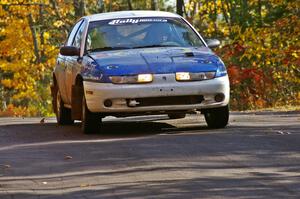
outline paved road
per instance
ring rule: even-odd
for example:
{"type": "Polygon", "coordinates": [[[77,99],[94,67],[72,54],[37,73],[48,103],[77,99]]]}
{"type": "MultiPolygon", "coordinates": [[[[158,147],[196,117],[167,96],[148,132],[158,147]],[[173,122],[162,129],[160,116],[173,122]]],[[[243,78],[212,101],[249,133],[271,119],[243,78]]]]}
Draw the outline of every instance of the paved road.
{"type": "Polygon", "coordinates": [[[60,199],[133,198],[230,198],[255,198],[259,199],[272,198],[300,198],[300,112],[296,113],[232,113],[230,124],[226,129],[212,130],[207,129],[202,115],[190,115],[184,119],[176,120],[168,120],[166,116],[154,116],[120,119],[110,118],[105,121],[103,133],[96,135],[83,135],[80,131],[80,123],[73,126],[57,126],[53,118],[46,118],[44,125],[39,122],[41,118],[0,118],[0,199],[52,198],[60,199]]]}

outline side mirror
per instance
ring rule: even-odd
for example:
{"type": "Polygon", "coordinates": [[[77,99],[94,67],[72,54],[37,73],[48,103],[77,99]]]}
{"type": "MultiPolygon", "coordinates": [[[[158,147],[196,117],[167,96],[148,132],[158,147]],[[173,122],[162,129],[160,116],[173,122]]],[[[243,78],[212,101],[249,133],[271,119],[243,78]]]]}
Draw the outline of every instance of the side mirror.
{"type": "Polygon", "coordinates": [[[79,56],[80,54],[80,49],[76,47],[72,46],[64,46],[60,48],[60,54],[66,56],[79,56]]]}
{"type": "Polygon", "coordinates": [[[221,43],[220,42],[218,39],[207,39],[206,41],[209,48],[215,48],[219,46],[220,46],[221,43]]]}

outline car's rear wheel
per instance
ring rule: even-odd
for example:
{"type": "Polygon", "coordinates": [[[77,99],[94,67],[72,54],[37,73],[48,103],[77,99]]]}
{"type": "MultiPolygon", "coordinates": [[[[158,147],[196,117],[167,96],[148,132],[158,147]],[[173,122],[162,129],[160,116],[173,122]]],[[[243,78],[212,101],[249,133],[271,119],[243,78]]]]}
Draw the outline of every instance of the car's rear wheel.
{"type": "Polygon", "coordinates": [[[82,129],[83,133],[88,134],[96,133],[100,131],[102,120],[102,119],[99,114],[100,113],[94,113],[89,111],[87,107],[86,102],[85,96],[83,96],[82,103],[82,129]]]}
{"type": "Polygon", "coordinates": [[[61,125],[66,125],[75,123],[74,122],[74,120],[72,120],[71,114],[71,110],[65,107],[64,108],[64,104],[62,100],[61,95],[59,91],[59,89],[57,89],[56,98],[56,113],[57,123],[61,125]]]}
{"type": "Polygon", "coordinates": [[[170,119],[178,119],[185,118],[186,114],[184,113],[169,113],[168,116],[170,119]]]}
{"type": "Polygon", "coordinates": [[[205,118],[206,121],[209,128],[223,128],[228,124],[229,116],[229,109],[228,104],[227,106],[216,108],[209,109],[205,110],[204,114],[205,118]]]}

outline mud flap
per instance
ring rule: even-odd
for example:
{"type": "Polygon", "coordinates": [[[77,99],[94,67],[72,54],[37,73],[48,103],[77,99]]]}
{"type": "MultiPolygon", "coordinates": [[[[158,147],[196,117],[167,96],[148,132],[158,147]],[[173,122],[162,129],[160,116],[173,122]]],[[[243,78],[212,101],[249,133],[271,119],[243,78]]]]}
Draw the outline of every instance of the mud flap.
{"type": "Polygon", "coordinates": [[[52,108],[54,113],[56,113],[57,106],[56,102],[57,104],[56,99],[57,91],[57,87],[55,85],[51,85],[50,87],[51,91],[52,101],[52,108]]]}
{"type": "Polygon", "coordinates": [[[79,120],[81,119],[82,111],[82,102],[83,92],[83,88],[82,86],[74,85],[72,87],[72,94],[71,111],[72,119],[75,120],[79,120]]]}

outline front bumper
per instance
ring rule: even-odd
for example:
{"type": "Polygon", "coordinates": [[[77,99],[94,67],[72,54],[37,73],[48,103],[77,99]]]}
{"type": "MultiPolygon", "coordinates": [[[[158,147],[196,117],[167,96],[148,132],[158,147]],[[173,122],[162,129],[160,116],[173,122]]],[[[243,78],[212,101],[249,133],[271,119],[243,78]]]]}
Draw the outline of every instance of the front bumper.
{"type": "Polygon", "coordinates": [[[176,82],[174,74],[159,74],[155,75],[152,83],[144,84],[123,84],[101,83],[88,81],[84,81],[84,90],[88,109],[92,112],[115,113],[128,113],[168,111],[190,110],[199,109],[212,108],[226,106],[229,102],[230,89],[228,76],[220,77],[210,80],[186,82],[176,82]],[[202,100],[193,100],[186,103],[182,102],[176,104],[173,99],[185,97],[189,97],[191,95],[193,99],[198,97],[202,100]],[[224,99],[218,103],[215,99],[216,94],[224,94],[224,99]],[[105,106],[104,104],[106,100],[110,100],[112,106],[105,106]],[[139,104],[138,100],[145,100],[148,102],[143,105],[139,104]],[[129,101],[133,102],[137,99],[137,103],[130,104],[129,101]],[[170,99],[170,104],[165,100],[170,99]],[[160,99],[162,99],[163,103],[159,103],[160,99]],[[150,99],[150,105],[148,99],[150,99]]]}

